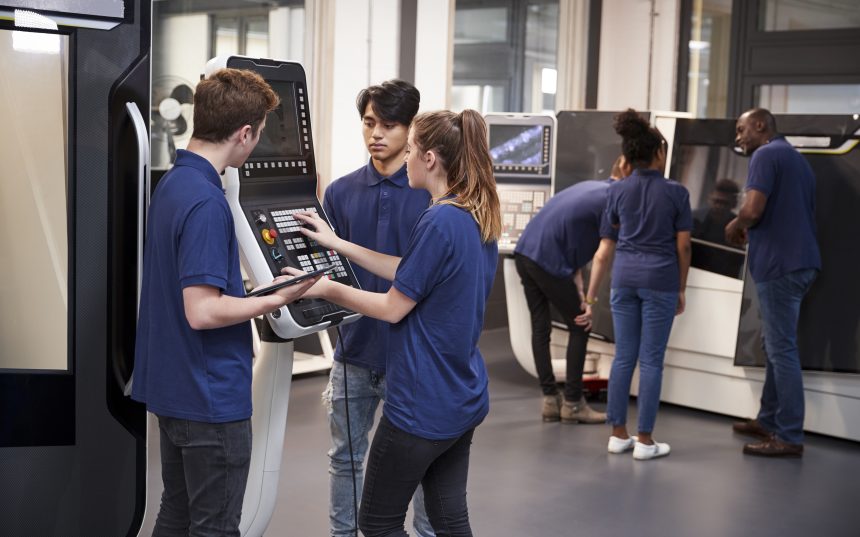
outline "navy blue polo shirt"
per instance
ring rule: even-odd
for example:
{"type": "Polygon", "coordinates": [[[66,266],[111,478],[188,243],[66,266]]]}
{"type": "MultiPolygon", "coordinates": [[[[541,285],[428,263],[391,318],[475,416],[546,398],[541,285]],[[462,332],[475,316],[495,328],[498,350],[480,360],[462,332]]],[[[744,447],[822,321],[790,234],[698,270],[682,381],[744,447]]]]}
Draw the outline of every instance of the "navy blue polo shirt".
{"type": "Polygon", "coordinates": [[[392,325],[384,414],[395,426],[411,434],[433,440],[455,438],[481,423],[489,409],[487,373],[478,346],[487,301],[496,271],[498,248],[496,242],[482,243],[477,224],[469,212],[449,204],[437,204],[425,211],[413,230],[407,251],[397,269],[394,284],[395,288],[416,302],[415,308],[399,323],[392,325]]]}
{"type": "Polygon", "coordinates": [[[604,217],[609,185],[614,181],[609,179],[601,181],[584,181],[569,187],[554,195],[538,213],[529,222],[518,240],[515,252],[530,259],[549,274],[558,278],[568,278],[592,259],[598,247],[600,240],[601,221],[604,217]]]}
{"type": "MultiPolygon", "coordinates": [[[[331,183],[325,192],[324,209],[335,231],[339,237],[374,251],[400,257],[406,250],[411,232],[420,215],[431,204],[428,191],[409,188],[405,165],[390,177],[384,177],[376,170],[371,159],[367,165],[331,183]]],[[[341,327],[335,354],[336,360],[384,373],[389,345],[389,324],[364,316],[356,322],[341,327]]],[[[387,292],[392,282],[374,275],[354,263],[352,267],[362,289],[374,292],[387,292]]]]}
{"type": "Polygon", "coordinates": [[[746,189],[760,190],[767,198],[765,209],[758,223],[748,230],[750,272],[755,282],[772,280],[794,271],[808,268],[821,269],[821,259],[816,237],[815,208],[815,177],[807,160],[781,135],[754,151],[750,162],[746,189]]]}
{"type": "Polygon", "coordinates": [[[149,411],[162,416],[213,423],[241,420],[251,417],[252,342],[250,321],[210,330],[192,330],[185,315],[182,291],[187,286],[206,285],[219,288],[225,295],[245,297],[233,219],[222,189],[219,175],[207,160],[191,152],[179,149],[174,167],[159,182],[152,199],[148,215],[141,298],[135,352],[135,365],[132,398],[145,403],[149,411]]]}
{"type": "Polygon", "coordinates": [[[692,230],[692,217],[688,190],[680,184],[664,177],[656,170],[638,169],[624,180],[616,182],[609,187],[605,225],[601,232],[602,237],[617,240],[615,259],[613,265],[612,288],[642,288],[660,291],[680,291],[680,272],[677,253],[677,233],[692,230]]]}

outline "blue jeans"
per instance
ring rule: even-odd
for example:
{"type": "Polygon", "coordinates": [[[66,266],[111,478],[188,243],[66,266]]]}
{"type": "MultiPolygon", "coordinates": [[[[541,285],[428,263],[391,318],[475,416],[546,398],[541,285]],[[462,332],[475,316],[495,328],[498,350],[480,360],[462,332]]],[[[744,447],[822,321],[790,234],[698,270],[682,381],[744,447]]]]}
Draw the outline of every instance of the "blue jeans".
{"type": "Polygon", "coordinates": [[[804,395],[800,360],[797,342],[797,327],[802,300],[816,278],[817,269],[805,269],[790,273],[773,280],[755,283],[760,306],[764,344],[767,361],[760,409],[757,419],[762,426],[776,434],[778,438],[786,442],[803,443],[804,395]]]}
{"type": "Polygon", "coordinates": [[[626,424],[631,381],[638,358],[640,369],[640,376],[638,402],[638,432],[651,433],[654,427],[660,398],[664,357],[678,302],[678,292],[657,291],[643,288],[612,288],[611,293],[611,305],[616,343],[616,352],[610,374],[608,388],[607,422],[615,427],[626,424]]]}
{"type": "Polygon", "coordinates": [[[158,416],[160,435],[161,463],[164,492],[152,537],[197,536],[238,536],[242,504],[248,476],[251,452],[251,419],[225,423],[206,423],[158,416]]]}
{"type": "MultiPolygon", "coordinates": [[[[362,367],[335,361],[331,370],[329,383],[322,397],[326,405],[333,447],[329,450],[330,498],[330,533],[332,537],[355,536],[356,521],[354,505],[352,470],[348,443],[344,386],[344,370],[347,374],[347,386],[349,405],[350,428],[356,477],[355,484],[356,502],[360,505],[364,479],[364,460],[368,450],[368,439],[380,401],[384,399],[385,380],[383,375],[362,367]]],[[[431,537],[435,535],[427,517],[422,488],[418,487],[413,498],[413,523],[416,534],[420,537],[431,537]]]]}
{"type": "Polygon", "coordinates": [[[419,484],[424,487],[427,512],[439,536],[471,537],[466,495],[470,451],[474,428],[457,438],[442,440],[429,440],[408,433],[396,427],[383,415],[375,434],[371,448],[359,519],[360,530],[367,537],[406,537],[404,522],[409,501],[419,484]]]}

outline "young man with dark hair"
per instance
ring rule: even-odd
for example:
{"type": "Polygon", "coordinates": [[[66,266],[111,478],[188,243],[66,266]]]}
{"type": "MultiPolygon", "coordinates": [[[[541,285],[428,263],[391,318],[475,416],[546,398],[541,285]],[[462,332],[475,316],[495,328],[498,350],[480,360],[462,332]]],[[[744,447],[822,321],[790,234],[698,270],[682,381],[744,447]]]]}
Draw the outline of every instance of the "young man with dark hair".
{"type": "MultiPolygon", "coordinates": [[[[355,102],[363,124],[362,133],[371,158],[367,165],[333,182],[325,192],[324,209],[338,237],[369,249],[398,257],[404,254],[412,228],[431,200],[425,190],[414,190],[409,187],[404,160],[409,126],[418,110],[420,94],[412,84],[398,80],[392,80],[361,90],[355,102]]],[[[385,376],[389,337],[389,323],[365,317],[355,323],[341,327],[342,339],[338,341],[329,383],[323,395],[327,408],[333,446],[330,452],[330,531],[332,536],[354,536],[357,528],[355,511],[363,486],[363,464],[368,448],[368,435],[373,426],[376,410],[385,393],[385,376]],[[351,433],[356,483],[354,498],[353,472],[347,430],[351,433]],[[346,401],[347,391],[349,408],[347,414],[346,401]]],[[[420,487],[413,500],[415,533],[421,537],[434,536],[425,511],[420,487]]],[[[363,290],[385,292],[392,286],[390,282],[354,265],[354,270],[363,290]]]]}
{"type": "Polygon", "coordinates": [[[751,155],[744,202],[737,216],[725,228],[727,242],[740,246],[749,241],[748,264],[759,300],[766,359],[766,372],[759,412],[755,419],[735,423],[733,427],[736,432],[757,437],[761,441],[746,444],[742,451],[747,454],[769,457],[801,457],[803,453],[803,427],[805,411],[803,381],[797,339],[797,331],[801,302],[816,278],[822,264],[816,237],[815,210],[815,178],[809,163],[785,138],[777,133],[775,119],[767,109],[757,108],[744,112],[736,121],[736,143],[746,155],[751,155]]]}
{"type": "Polygon", "coordinates": [[[278,97],[259,75],[244,70],[224,69],[199,82],[194,99],[194,131],[187,150],[178,150],[174,167],[161,179],[153,195],[148,217],[132,396],[158,417],[164,490],[154,532],[155,537],[181,535],[237,536],[251,453],[251,414],[252,348],[250,319],[279,308],[299,298],[318,278],[288,287],[266,296],[245,297],[232,215],[222,189],[220,175],[227,166],[241,167],[258,142],[268,113],[278,105],[278,97]]]}

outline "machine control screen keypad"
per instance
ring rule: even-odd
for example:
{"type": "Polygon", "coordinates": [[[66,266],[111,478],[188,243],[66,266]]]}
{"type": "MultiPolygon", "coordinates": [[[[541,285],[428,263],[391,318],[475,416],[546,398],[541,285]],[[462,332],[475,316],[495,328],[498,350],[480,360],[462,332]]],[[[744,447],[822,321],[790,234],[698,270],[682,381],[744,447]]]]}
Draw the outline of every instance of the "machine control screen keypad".
{"type": "MultiPolygon", "coordinates": [[[[349,285],[353,285],[346,263],[337,252],[323,247],[316,242],[305,237],[301,232],[302,222],[294,218],[295,214],[301,212],[318,213],[317,209],[307,201],[288,205],[279,205],[258,206],[249,210],[248,215],[258,242],[274,275],[280,275],[283,268],[289,266],[309,272],[327,264],[332,264],[335,268],[323,277],[349,285]]],[[[302,299],[287,305],[294,320],[302,326],[310,326],[338,316],[352,312],[321,299],[302,299]]]]}
{"type": "Polygon", "coordinates": [[[501,251],[514,249],[521,234],[531,219],[544,205],[549,193],[547,189],[534,190],[521,187],[516,189],[499,188],[499,194],[502,212],[502,234],[498,243],[501,251]]]}
{"type": "Polygon", "coordinates": [[[271,208],[267,210],[253,210],[251,215],[264,250],[269,251],[274,275],[279,274],[282,267],[293,266],[305,271],[311,271],[325,264],[333,264],[336,268],[325,276],[330,279],[347,283],[349,279],[347,271],[341,258],[334,250],[327,249],[306,237],[299,231],[303,224],[292,215],[301,212],[317,213],[316,207],[301,207],[289,208],[271,208]]]}

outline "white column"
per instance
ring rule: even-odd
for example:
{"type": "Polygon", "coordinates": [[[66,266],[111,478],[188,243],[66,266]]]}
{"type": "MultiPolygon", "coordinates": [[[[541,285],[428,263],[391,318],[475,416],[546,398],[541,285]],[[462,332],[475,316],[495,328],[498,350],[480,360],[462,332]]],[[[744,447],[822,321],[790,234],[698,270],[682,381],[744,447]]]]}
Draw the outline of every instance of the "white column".
{"type": "Polygon", "coordinates": [[[651,18],[652,0],[616,0],[603,3],[601,29],[598,89],[598,109],[615,110],[631,107],[642,110],[651,109],[672,110],[674,105],[677,63],[680,1],[676,0],[653,0],[656,15],[652,29],[651,18]],[[649,68],[651,82],[649,91],[649,68]]]}
{"type": "Polygon", "coordinates": [[[421,111],[428,111],[448,108],[450,100],[449,90],[452,82],[453,64],[453,44],[455,0],[418,0],[417,9],[415,74],[415,84],[421,94],[421,111]]]}

